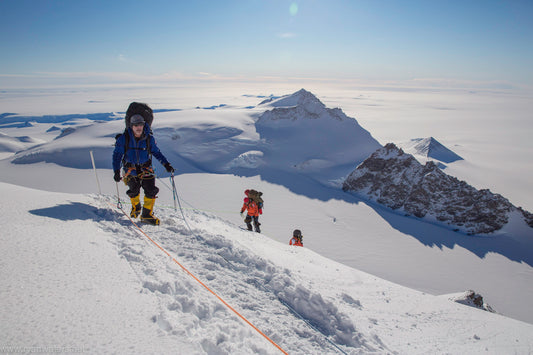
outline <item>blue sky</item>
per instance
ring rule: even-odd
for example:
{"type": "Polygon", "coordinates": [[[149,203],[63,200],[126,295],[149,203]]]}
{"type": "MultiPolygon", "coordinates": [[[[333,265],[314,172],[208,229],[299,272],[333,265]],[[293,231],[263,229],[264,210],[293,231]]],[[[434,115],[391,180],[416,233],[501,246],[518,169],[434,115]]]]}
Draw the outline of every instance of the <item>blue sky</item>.
{"type": "Polygon", "coordinates": [[[341,80],[413,80],[474,81],[533,85],[533,1],[451,0],[306,0],[298,1],[264,0],[187,1],[135,0],[92,1],[86,0],[0,0],[0,85],[36,77],[45,81],[54,77],[75,78],[80,81],[101,80],[134,80],[138,78],[237,78],[287,77],[341,80]]]}

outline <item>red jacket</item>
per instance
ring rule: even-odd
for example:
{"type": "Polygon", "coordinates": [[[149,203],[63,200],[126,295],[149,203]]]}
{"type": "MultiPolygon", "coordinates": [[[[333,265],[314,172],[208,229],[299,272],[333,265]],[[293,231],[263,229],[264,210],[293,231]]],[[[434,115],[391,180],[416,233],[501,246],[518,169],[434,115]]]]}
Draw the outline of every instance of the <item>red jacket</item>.
{"type": "Polygon", "coordinates": [[[289,245],[299,246],[303,247],[303,244],[301,240],[295,237],[293,237],[290,241],[289,245]]]}
{"type": "Polygon", "coordinates": [[[248,210],[247,214],[251,216],[259,216],[262,212],[254,201],[248,198],[244,198],[244,203],[241,209],[241,213],[245,211],[246,210],[248,210]]]}

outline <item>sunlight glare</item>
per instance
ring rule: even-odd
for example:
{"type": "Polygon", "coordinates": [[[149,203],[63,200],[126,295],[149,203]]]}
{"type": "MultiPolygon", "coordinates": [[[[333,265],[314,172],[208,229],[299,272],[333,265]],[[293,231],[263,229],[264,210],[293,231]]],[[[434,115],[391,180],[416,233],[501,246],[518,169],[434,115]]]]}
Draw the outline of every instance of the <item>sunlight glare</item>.
{"type": "Polygon", "coordinates": [[[292,3],[291,4],[289,10],[291,16],[295,16],[297,14],[298,10],[298,4],[294,2],[292,3]]]}

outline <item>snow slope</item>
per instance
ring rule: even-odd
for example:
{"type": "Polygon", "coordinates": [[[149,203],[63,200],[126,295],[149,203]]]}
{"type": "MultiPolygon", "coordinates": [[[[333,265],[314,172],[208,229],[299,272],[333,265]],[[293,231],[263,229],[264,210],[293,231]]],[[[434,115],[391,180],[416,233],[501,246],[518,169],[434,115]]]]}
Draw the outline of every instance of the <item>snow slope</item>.
{"type": "MultiPolygon", "coordinates": [[[[116,207],[112,197],[57,193],[36,190],[0,183],[0,192],[6,199],[17,203],[1,206],[3,264],[1,297],[4,308],[0,329],[2,336],[2,349],[10,351],[117,353],[250,353],[277,354],[279,350],[231,311],[146,237],[140,233],[116,207]]],[[[162,226],[142,226],[144,231],[182,265],[289,354],[377,353],[419,354],[428,353],[530,353],[533,348],[533,325],[525,323],[399,286],[324,258],[308,248],[298,248],[274,241],[265,235],[247,232],[209,213],[188,209],[183,216],[172,209],[159,209],[162,226]]]]}

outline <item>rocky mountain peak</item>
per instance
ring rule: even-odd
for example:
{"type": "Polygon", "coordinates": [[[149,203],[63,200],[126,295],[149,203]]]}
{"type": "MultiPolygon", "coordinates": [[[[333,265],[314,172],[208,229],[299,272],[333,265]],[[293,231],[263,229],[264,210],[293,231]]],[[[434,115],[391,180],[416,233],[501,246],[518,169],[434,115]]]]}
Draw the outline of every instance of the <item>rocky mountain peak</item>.
{"type": "Polygon", "coordinates": [[[266,104],[273,107],[310,107],[317,106],[325,108],[325,106],[315,95],[308,91],[302,88],[298,91],[292,94],[283,96],[281,98],[265,100],[260,105],[266,104]]]}
{"type": "Polygon", "coordinates": [[[510,213],[516,211],[520,212],[528,223],[528,216],[526,211],[519,210],[503,197],[488,190],[478,190],[465,182],[444,173],[435,163],[430,161],[423,165],[418,162],[412,155],[408,154],[390,142],[375,152],[358,166],[346,179],[343,184],[343,190],[355,192],[388,207],[419,218],[423,218],[443,224],[470,234],[480,234],[491,233],[500,229],[509,222],[510,213]]]}
{"type": "Polygon", "coordinates": [[[328,119],[333,119],[339,121],[343,121],[348,118],[340,108],[328,108],[314,95],[304,89],[302,89],[292,94],[274,100],[268,101],[265,106],[273,108],[264,112],[259,118],[258,123],[263,124],[268,121],[290,120],[292,121],[310,119],[317,119],[321,118],[328,119]]]}

